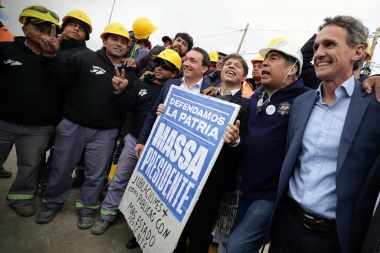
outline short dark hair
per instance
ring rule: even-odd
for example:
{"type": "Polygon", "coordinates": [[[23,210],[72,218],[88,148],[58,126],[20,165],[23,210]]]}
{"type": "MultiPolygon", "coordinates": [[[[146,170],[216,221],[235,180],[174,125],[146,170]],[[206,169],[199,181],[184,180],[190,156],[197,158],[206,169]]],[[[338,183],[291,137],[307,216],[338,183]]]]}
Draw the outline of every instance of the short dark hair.
{"type": "MultiPolygon", "coordinates": [[[[364,45],[364,49],[366,49],[368,45],[367,43],[367,39],[369,32],[368,28],[359,20],[351,16],[338,15],[334,17],[326,17],[323,24],[319,26],[319,32],[325,27],[329,25],[336,25],[346,29],[348,34],[347,39],[347,43],[350,47],[354,47],[357,45],[364,45]]],[[[364,53],[362,57],[357,61],[355,63],[353,67],[354,71],[358,69],[365,58],[366,54],[364,53]]]]}
{"type": "Polygon", "coordinates": [[[207,52],[203,49],[199,47],[196,47],[192,48],[192,51],[196,51],[202,54],[203,56],[202,62],[202,66],[205,66],[209,68],[211,65],[210,57],[209,56],[207,52]]]}
{"type": "Polygon", "coordinates": [[[227,61],[232,58],[237,59],[239,59],[240,60],[243,67],[244,72],[244,76],[247,76],[248,74],[248,65],[246,61],[240,54],[236,53],[232,53],[228,55],[224,58],[222,65],[223,66],[225,65],[226,61],[227,61]]]}
{"type": "Polygon", "coordinates": [[[187,33],[180,33],[182,32],[175,34],[175,38],[176,40],[179,36],[180,37],[187,42],[188,46],[188,51],[192,50],[194,44],[192,36],[191,36],[187,33]]]}

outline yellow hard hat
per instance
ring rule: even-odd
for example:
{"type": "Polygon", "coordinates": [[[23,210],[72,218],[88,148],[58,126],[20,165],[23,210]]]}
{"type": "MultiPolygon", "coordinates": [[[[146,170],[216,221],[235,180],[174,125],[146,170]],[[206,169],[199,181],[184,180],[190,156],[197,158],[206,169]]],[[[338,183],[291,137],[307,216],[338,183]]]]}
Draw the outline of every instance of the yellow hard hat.
{"type": "Polygon", "coordinates": [[[213,51],[209,52],[210,61],[213,62],[217,62],[218,60],[218,52],[216,51],[213,51]]]}
{"type": "Polygon", "coordinates": [[[159,55],[155,56],[156,60],[158,58],[160,58],[170,62],[171,63],[176,67],[178,71],[180,71],[182,64],[181,58],[180,58],[179,54],[175,51],[171,49],[164,49],[159,55]]]}
{"type": "Polygon", "coordinates": [[[114,22],[115,23],[109,23],[105,28],[103,32],[100,36],[103,40],[105,39],[105,35],[108,34],[114,34],[122,36],[128,39],[128,45],[132,44],[131,43],[131,39],[130,39],[128,31],[122,24],[114,22]]]}
{"type": "Polygon", "coordinates": [[[264,59],[260,54],[256,59],[252,59],[251,62],[253,66],[256,62],[263,62],[264,60],[264,59]]]}
{"type": "Polygon", "coordinates": [[[55,24],[58,28],[62,28],[61,27],[59,23],[59,16],[54,12],[41,5],[30,5],[26,7],[25,7],[22,12],[19,16],[19,22],[24,25],[28,18],[30,18],[34,21],[30,23],[32,23],[36,24],[45,22],[49,22],[55,24]]]}
{"type": "Polygon", "coordinates": [[[371,50],[370,42],[368,38],[367,37],[367,41],[366,56],[365,61],[367,62],[371,60],[372,59],[371,50]]]}
{"type": "Polygon", "coordinates": [[[136,39],[144,39],[148,38],[151,34],[159,28],[158,26],[153,25],[149,19],[145,18],[139,18],[135,20],[132,27],[133,29],[134,35],[136,39]]]}
{"type": "Polygon", "coordinates": [[[87,14],[79,10],[72,10],[67,13],[66,16],[63,17],[62,22],[65,23],[65,21],[71,18],[74,18],[81,21],[86,24],[89,29],[89,33],[93,32],[92,31],[91,21],[87,14]]]}

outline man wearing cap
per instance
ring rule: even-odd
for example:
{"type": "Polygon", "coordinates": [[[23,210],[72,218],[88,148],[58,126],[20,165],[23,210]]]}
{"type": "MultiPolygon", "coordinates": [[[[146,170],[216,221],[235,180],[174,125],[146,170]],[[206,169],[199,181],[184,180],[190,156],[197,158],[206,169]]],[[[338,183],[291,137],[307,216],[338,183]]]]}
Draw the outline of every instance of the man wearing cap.
{"type": "Polygon", "coordinates": [[[368,30],[359,19],[348,16],[337,16],[325,18],[313,45],[314,53],[313,61],[317,78],[322,80],[317,90],[302,95],[294,101],[289,127],[286,149],[287,153],[281,171],[271,234],[271,252],[360,252],[373,212],[380,186],[378,177],[367,177],[379,171],[380,147],[380,125],[374,122],[380,122],[380,105],[376,100],[375,94],[367,95],[360,87],[361,83],[354,78],[353,72],[365,56],[365,49],[367,45],[368,30]]]}
{"type": "Polygon", "coordinates": [[[248,130],[244,145],[244,165],[242,169],[242,177],[241,186],[242,196],[240,200],[236,217],[227,242],[227,252],[257,252],[265,242],[265,237],[274,205],[281,166],[285,156],[285,148],[289,116],[294,98],[310,90],[304,86],[302,79],[297,79],[301,72],[302,64],[302,55],[300,51],[286,40],[282,39],[269,47],[259,51],[264,60],[262,64],[262,77],[261,82],[263,86],[258,91],[254,93],[250,100],[250,112],[248,122],[248,130]]]}
{"type": "Polygon", "coordinates": [[[116,172],[109,186],[107,194],[101,205],[101,210],[100,219],[94,225],[90,231],[94,234],[99,235],[104,233],[109,225],[114,221],[118,212],[118,208],[127,185],[138,160],[134,152],[134,148],[142,126],[148,113],[159,94],[163,85],[168,79],[175,78],[178,74],[182,64],[178,53],[171,49],[165,49],[156,57],[156,67],[153,75],[146,75],[142,82],[139,78],[133,83],[132,87],[128,92],[128,102],[127,109],[133,113],[131,119],[132,123],[129,134],[125,137],[124,141],[125,145],[118,160],[116,172]]]}
{"type": "MultiPolygon", "coordinates": [[[[149,54],[145,55],[143,58],[138,61],[134,61],[133,59],[128,58],[125,63],[127,67],[134,67],[136,73],[139,78],[148,71],[154,70],[155,66],[154,56],[157,55],[165,49],[165,47],[159,45],[155,45],[157,46],[153,47],[149,54]]],[[[187,52],[191,50],[193,46],[193,38],[189,34],[185,33],[177,33],[173,42],[170,48],[174,50],[183,58],[187,53],[187,52]]]]}
{"type": "Polygon", "coordinates": [[[162,38],[163,46],[166,48],[170,48],[173,42],[173,40],[168,36],[163,36],[162,38]]]}
{"type": "Polygon", "coordinates": [[[19,18],[25,37],[15,37],[13,42],[0,42],[0,161],[0,165],[5,162],[13,146],[17,148],[17,155],[18,173],[9,190],[7,197],[10,207],[14,208],[19,216],[25,217],[34,215],[35,210],[31,202],[37,187],[38,167],[47,148],[55,124],[59,122],[64,93],[62,88],[51,86],[49,79],[44,76],[40,65],[39,56],[42,50],[40,44],[42,36],[50,34],[52,23],[60,28],[58,15],[41,5],[32,5],[25,8],[21,13],[19,18]]]}
{"type": "Polygon", "coordinates": [[[151,49],[151,43],[149,40],[149,36],[155,32],[159,27],[154,25],[148,18],[137,18],[133,23],[132,27],[132,31],[129,32],[132,42],[130,46],[128,47],[128,51],[125,58],[133,59],[134,61],[138,61],[146,55],[148,54],[151,49]],[[143,47],[138,44],[144,44],[148,45],[148,48],[143,47]]]}
{"type": "Polygon", "coordinates": [[[85,149],[85,181],[82,187],[83,196],[76,201],[76,207],[80,215],[77,225],[80,229],[86,229],[91,227],[93,223],[92,212],[100,206],[99,196],[102,190],[103,179],[110,165],[111,159],[122,117],[125,113],[128,100],[125,89],[128,82],[133,82],[136,78],[133,70],[124,68],[121,61],[127,50],[127,46],[130,41],[127,29],[119,23],[109,23],[101,35],[103,42],[103,47],[95,52],[88,50],[82,51],[72,56],[69,62],[61,62],[58,55],[59,45],[65,35],[65,31],[57,40],[53,27],[51,37],[45,36],[41,45],[44,51],[41,60],[45,73],[52,82],[52,85],[63,86],[69,88],[63,108],[63,119],[56,128],[56,135],[53,155],[52,170],[43,200],[45,207],[43,211],[37,215],[35,221],[40,224],[48,223],[53,220],[55,215],[65,202],[71,190],[71,174],[85,149]]]}
{"type": "Polygon", "coordinates": [[[257,90],[261,87],[262,66],[263,60],[264,60],[262,56],[259,56],[255,59],[251,60],[251,61],[253,67],[252,72],[252,78],[247,78],[242,86],[242,94],[248,97],[249,97],[257,90]]]}
{"type": "MultiPolygon", "coordinates": [[[[68,12],[62,20],[62,31],[65,31],[65,35],[64,38],[60,44],[60,49],[58,53],[62,62],[65,62],[69,60],[71,56],[78,52],[85,50],[89,50],[86,45],[86,41],[89,40],[89,35],[92,31],[91,21],[87,15],[87,14],[79,10],[73,10],[68,12]]],[[[40,165],[39,182],[42,192],[46,190],[46,187],[51,170],[51,162],[52,156],[51,154],[46,162],[44,158],[40,165]]],[[[84,163],[82,158],[75,170],[75,175],[76,175],[73,179],[73,187],[82,185],[84,181],[84,163]]],[[[54,143],[54,135],[51,141],[48,147],[52,147],[54,143]]],[[[52,153],[52,149],[50,152],[52,153]]]]}

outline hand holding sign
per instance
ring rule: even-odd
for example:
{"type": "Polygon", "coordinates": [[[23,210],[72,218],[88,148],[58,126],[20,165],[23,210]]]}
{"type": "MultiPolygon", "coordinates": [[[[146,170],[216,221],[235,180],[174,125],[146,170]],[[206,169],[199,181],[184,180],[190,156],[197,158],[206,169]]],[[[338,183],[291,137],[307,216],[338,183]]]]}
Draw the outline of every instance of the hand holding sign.
{"type": "Polygon", "coordinates": [[[157,107],[156,115],[158,115],[158,116],[163,114],[165,110],[165,105],[163,104],[159,104],[158,109],[157,107]]]}
{"type": "Polygon", "coordinates": [[[239,138],[239,134],[240,120],[237,120],[234,126],[232,123],[228,123],[228,125],[225,130],[224,132],[223,139],[225,142],[231,145],[234,145],[238,139],[239,138]]]}

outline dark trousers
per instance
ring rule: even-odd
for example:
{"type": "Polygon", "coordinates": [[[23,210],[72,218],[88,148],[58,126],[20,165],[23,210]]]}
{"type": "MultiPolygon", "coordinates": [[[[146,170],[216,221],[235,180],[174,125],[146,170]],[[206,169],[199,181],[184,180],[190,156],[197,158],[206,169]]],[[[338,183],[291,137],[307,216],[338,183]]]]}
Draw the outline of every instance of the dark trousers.
{"type": "Polygon", "coordinates": [[[295,213],[293,208],[289,203],[289,201],[282,201],[277,210],[274,221],[274,225],[271,231],[271,246],[269,252],[270,253],[336,253],[340,252],[338,237],[337,235],[328,234],[312,230],[304,226],[303,222],[295,213]]]}
{"type": "Polygon", "coordinates": [[[181,235],[174,253],[186,253],[186,241],[189,237],[189,248],[191,253],[208,253],[210,242],[210,237],[215,219],[221,199],[222,195],[221,194],[215,195],[207,195],[202,192],[200,197],[191,214],[181,235]]]}
{"type": "Polygon", "coordinates": [[[378,204],[377,208],[372,220],[369,228],[367,234],[363,247],[361,251],[363,253],[379,253],[380,251],[380,204],[378,204]]]}

